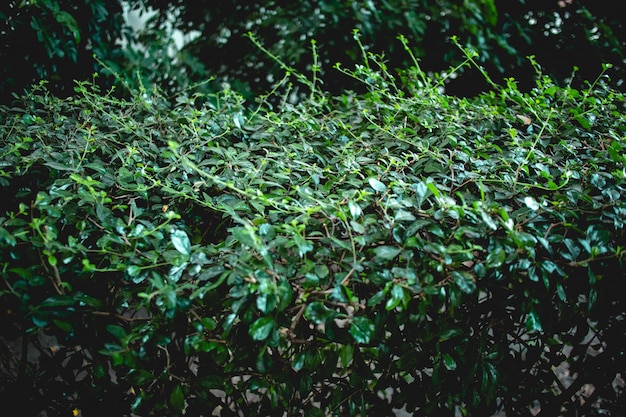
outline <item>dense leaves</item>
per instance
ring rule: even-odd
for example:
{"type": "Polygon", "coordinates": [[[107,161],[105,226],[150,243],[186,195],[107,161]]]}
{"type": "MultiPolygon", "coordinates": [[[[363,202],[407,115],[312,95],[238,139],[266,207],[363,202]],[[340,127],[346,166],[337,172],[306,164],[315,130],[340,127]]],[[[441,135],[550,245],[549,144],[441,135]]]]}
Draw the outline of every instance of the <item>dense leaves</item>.
{"type": "Polygon", "coordinates": [[[343,73],[362,81],[368,92],[331,97],[318,91],[316,81],[298,77],[310,91],[310,100],[278,109],[246,107],[239,96],[228,89],[210,97],[180,97],[175,104],[145,90],[123,102],[87,84],[78,84],[75,96],[59,100],[41,86],[23,99],[19,108],[1,108],[0,184],[3,194],[0,222],[1,291],[5,340],[42,348],[38,358],[20,357],[3,348],[0,392],[7,398],[24,398],[22,414],[67,415],[72,409],[117,415],[388,415],[399,408],[420,415],[490,415],[502,408],[510,417],[540,410],[545,415],[618,411],[622,405],[624,306],[618,288],[624,278],[625,164],[624,96],[607,87],[602,76],[584,89],[560,88],[541,76],[531,93],[520,92],[514,81],[471,100],[441,95],[441,77],[432,80],[416,66],[406,71],[407,79],[394,80],[381,62],[369,61],[343,73]],[[401,92],[408,79],[420,81],[401,92]]]}

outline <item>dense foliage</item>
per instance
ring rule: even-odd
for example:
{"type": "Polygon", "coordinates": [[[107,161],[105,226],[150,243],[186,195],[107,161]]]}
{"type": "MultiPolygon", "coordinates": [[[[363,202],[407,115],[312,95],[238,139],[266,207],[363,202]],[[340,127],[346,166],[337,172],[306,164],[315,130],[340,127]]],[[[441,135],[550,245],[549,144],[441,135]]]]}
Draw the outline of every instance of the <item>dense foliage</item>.
{"type": "MultiPolygon", "coordinates": [[[[623,52],[626,41],[621,5],[613,0],[501,0],[429,1],[425,0],[347,1],[332,0],[312,1],[201,2],[149,0],[104,1],[100,0],[46,0],[30,1],[8,0],[0,3],[0,61],[0,100],[6,104],[15,90],[19,93],[40,79],[50,80],[49,89],[57,94],[71,94],[74,79],[88,80],[95,69],[101,74],[100,85],[157,85],[168,94],[199,83],[205,93],[220,83],[202,84],[213,76],[251,97],[265,92],[282,73],[281,69],[245,37],[250,32],[266,47],[304,73],[314,68],[326,73],[326,90],[336,93],[361,86],[331,71],[338,61],[349,67],[361,62],[361,52],[353,39],[353,29],[359,30],[362,44],[371,52],[384,55],[390,69],[407,68],[406,56],[395,36],[404,35],[410,41],[425,70],[439,72],[459,63],[457,51],[449,37],[457,36],[465,46],[480,52],[480,59],[493,76],[514,77],[524,83],[520,89],[531,89],[534,72],[525,57],[532,54],[559,85],[566,85],[574,66],[581,68],[576,82],[594,78],[601,70],[601,63],[613,62],[612,77],[616,86],[626,78],[623,52]],[[140,33],[132,32],[124,23],[123,3],[131,10],[157,10],[140,33]],[[171,37],[173,29],[199,34],[181,50],[174,48],[171,37]],[[319,58],[315,63],[311,59],[311,40],[316,42],[319,58]]],[[[455,95],[470,96],[487,89],[483,78],[476,70],[448,80],[447,90],[455,95]]]]}
{"type": "Polygon", "coordinates": [[[21,93],[40,79],[48,80],[50,89],[58,93],[72,94],[73,79],[85,80],[90,79],[92,74],[98,67],[94,54],[102,59],[114,61],[122,59],[122,55],[115,41],[123,39],[124,24],[121,3],[102,0],[83,0],[79,1],[57,0],[24,1],[12,0],[0,1],[0,60],[3,64],[0,70],[0,98],[4,104],[9,101],[11,92],[21,93]]]}
{"type": "MultiPolygon", "coordinates": [[[[280,70],[252,44],[244,39],[249,30],[274,53],[278,54],[300,71],[316,66],[330,73],[336,61],[351,66],[361,62],[361,54],[353,40],[352,29],[358,29],[366,49],[377,54],[384,54],[390,69],[407,68],[406,56],[395,38],[399,35],[407,36],[426,71],[443,71],[459,63],[458,54],[450,38],[455,35],[469,48],[480,51],[480,61],[493,76],[514,77],[524,83],[522,89],[531,88],[534,72],[525,57],[535,55],[538,61],[553,78],[564,85],[574,66],[578,66],[583,80],[595,77],[601,70],[601,63],[610,62],[616,65],[613,78],[617,81],[624,78],[624,50],[626,39],[620,4],[609,0],[548,1],[544,0],[471,0],[461,1],[398,0],[350,1],[340,0],[306,1],[270,0],[251,3],[224,2],[217,5],[197,2],[148,0],[148,5],[164,13],[175,4],[178,15],[175,25],[183,31],[196,30],[202,34],[184,48],[206,66],[210,73],[231,81],[241,91],[250,90],[261,93],[270,82],[266,76],[276,77],[280,70]],[[314,40],[321,56],[318,62],[312,62],[308,42],[314,40]]],[[[448,90],[456,95],[474,95],[488,87],[479,72],[470,72],[449,83],[448,90]]],[[[327,90],[337,93],[349,86],[355,88],[348,78],[333,75],[325,78],[327,90]]]]}
{"type": "Polygon", "coordinates": [[[78,84],[75,95],[60,100],[40,85],[14,108],[0,107],[0,185],[4,197],[0,212],[0,296],[3,343],[0,347],[0,397],[24,417],[45,410],[47,415],[138,416],[390,415],[393,408],[428,416],[463,415],[486,416],[503,409],[507,416],[528,416],[531,408],[542,416],[623,413],[624,302],[622,296],[626,176],[624,95],[608,88],[602,77],[582,89],[560,87],[541,75],[533,91],[522,93],[513,80],[471,100],[440,94],[441,78],[431,79],[415,65],[397,80],[372,55],[360,65],[342,72],[362,81],[368,92],[331,97],[319,91],[319,79],[295,75],[311,95],[302,104],[252,109],[229,89],[208,97],[179,97],[175,104],[146,89],[123,101],[88,84],[78,84]]]}

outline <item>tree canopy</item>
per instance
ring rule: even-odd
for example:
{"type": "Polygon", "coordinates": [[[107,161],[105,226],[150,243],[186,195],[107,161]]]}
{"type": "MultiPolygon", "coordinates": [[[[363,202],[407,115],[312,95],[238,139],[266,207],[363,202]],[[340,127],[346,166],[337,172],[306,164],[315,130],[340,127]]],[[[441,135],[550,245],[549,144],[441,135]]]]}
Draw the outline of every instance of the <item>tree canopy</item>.
{"type": "MultiPolygon", "coordinates": [[[[71,92],[73,79],[87,80],[95,70],[117,77],[102,83],[158,85],[167,91],[180,90],[213,77],[228,82],[243,93],[264,93],[282,76],[282,70],[245,35],[252,33],[263,46],[299,71],[309,73],[314,66],[329,74],[325,79],[329,91],[337,92],[359,86],[332,70],[337,61],[349,66],[361,61],[363,52],[354,40],[354,29],[358,30],[362,45],[368,53],[380,54],[391,69],[406,67],[409,60],[396,36],[405,36],[426,71],[442,72],[462,61],[462,55],[449,39],[455,35],[463,45],[478,51],[480,63],[495,77],[514,77],[530,88],[535,73],[526,56],[533,55],[547,74],[564,84],[578,66],[576,82],[595,78],[604,62],[614,65],[610,73],[616,86],[624,80],[624,25],[617,3],[607,0],[581,1],[468,0],[463,2],[414,0],[406,1],[318,1],[200,2],[141,0],[124,2],[131,10],[157,10],[141,33],[133,33],[124,24],[121,1],[80,1],[52,0],[28,2],[12,0],[3,3],[0,12],[3,47],[0,56],[3,62],[1,92],[6,97],[10,91],[20,91],[42,78],[52,81],[55,90],[71,92]],[[201,34],[173,56],[168,55],[172,28],[185,32],[196,31],[201,34]],[[320,58],[313,63],[312,40],[320,58]]],[[[447,83],[452,94],[468,96],[485,89],[483,77],[476,72],[461,74],[457,71],[458,78],[447,83]]]]}

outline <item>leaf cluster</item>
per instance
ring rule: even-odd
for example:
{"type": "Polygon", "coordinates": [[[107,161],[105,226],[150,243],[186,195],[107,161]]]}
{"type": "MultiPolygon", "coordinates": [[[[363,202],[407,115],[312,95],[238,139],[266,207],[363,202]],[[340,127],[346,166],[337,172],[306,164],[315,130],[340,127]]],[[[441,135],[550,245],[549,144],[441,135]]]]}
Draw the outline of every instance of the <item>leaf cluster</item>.
{"type": "Polygon", "coordinates": [[[388,415],[392,408],[422,415],[490,415],[502,409],[509,415],[527,415],[537,404],[548,415],[618,409],[623,402],[617,382],[623,373],[624,304],[617,289],[624,278],[625,160],[624,96],[606,86],[601,77],[582,90],[557,87],[549,78],[540,76],[533,91],[521,93],[513,79],[472,100],[441,95],[442,77],[429,78],[416,64],[397,80],[375,56],[367,55],[362,65],[339,71],[363,83],[366,93],[331,97],[302,75],[297,77],[312,94],[298,105],[249,108],[238,94],[226,89],[209,97],[182,97],[175,103],[147,90],[123,101],[88,84],[77,84],[75,95],[60,100],[42,86],[23,98],[19,108],[0,107],[0,184],[4,196],[0,212],[0,294],[4,340],[37,349],[43,337],[54,342],[33,360],[2,350],[0,393],[28,397],[24,404],[54,415],[95,407],[112,415],[388,415]],[[566,385],[555,370],[558,366],[577,376],[566,385]],[[578,390],[590,383],[595,389],[590,398],[581,397],[578,390]]]}

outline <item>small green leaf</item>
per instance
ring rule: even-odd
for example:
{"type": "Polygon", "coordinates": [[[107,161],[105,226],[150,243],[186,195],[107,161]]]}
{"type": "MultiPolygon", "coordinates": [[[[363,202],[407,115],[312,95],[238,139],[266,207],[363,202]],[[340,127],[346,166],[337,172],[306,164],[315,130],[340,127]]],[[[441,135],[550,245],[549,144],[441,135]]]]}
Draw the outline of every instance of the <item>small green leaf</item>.
{"type": "Polygon", "coordinates": [[[591,129],[591,125],[590,121],[586,117],[579,115],[578,114],[575,118],[575,119],[584,129],[589,130],[591,129]]]}
{"type": "Polygon", "coordinates": [[[476,289],[476,284],[473,277],[470,273],[462,271],[453,271],[452,275],[457,285],[461,291],[467,294],[473,293],[476,289]]]}
{"type": "Polygon", "coordinates": [[[57,296],[52,296],[44,300],[40,305],[40,307],[49,308],[66,307],[74,305],[76,301],[73,296],[69,295],[55,295],[57,296]]]}
{"type": "Polygon", "coordinates": [[[348,205],[350,212],[352,218],[355,219],[359,217],[362,213],[362,209],[361,208],[358,204],[351,200],[349,202],[348,200],[348,205]]]}
{"type": "Polygon", "coordinates": [[[142,270],[140,266],[134,265],[130,265],[126,268],[126,272],[130,278],[135,277],[136,277],[142,270]]]}
{"type": "Polygon", "coordinates": [[[305,316],[308,320],[312,321],[317,324],[325,323],[328,320],[334,318],[339,314],[337,312],[328,308],[320,301],[315,301],[307,306],[305,312],[305,316]]]}
{"type": "Polygon", "coordinates": [[[259,294],[256,300],[256,304],[258,309],[263,313],[267,313],[273,310],[276,306],[277,299],[276,298],[276,286],[273,281],[273,280],[267,277],[258,277],[259,284],[258,291],[259,294]]]}
{"type": "Polygon", "coordinates": [[[415,191],[418,202],[418,207],[422,207],[421,206],[424,202],[431,192],[426,184],[422,182],[416,184],[412,187],[415,191]]]}
{"type": "Polygon", "coordinates": [[[374,249],[375,257],[380,261],[389,261],[395,258],[401,251],[401,249],[396,247],[383,245],[384,246],[379,246],[374,249]]]}
{"type": "Polygon", "coordinates": [[[173,282],[177,282],[179,281],[188,265],[188,264],[189,263],[185,262],[180,265],[175,265],[171,267],[168,275],[169,279],[173,282]]]}
{"type": "Polygon", "coordinates": [[[372,177],[368,179],[369,185],[376,191],[382,193],[386,191],[387,190],[387,186],[383,183],[377,179],[372,177]]]}
{"type": "Polygon", "coordinates": [[[271,317],[262,317],[253,322],[249,329],[249,333],[252,339],[260,341],[267,339],[271,333],[275,325],[275,320],[271,317]]]}
{"type": "Polygon", "coordinates": [[[410,295],[409,291],[405,288],[399,285],[394,285],[391,289],[391,298],[387,302],[385,306],[386,310],[391,310],[402,304],[403,307],[406,307],[410,299],[410,295]]]}
{"type": "Polygon", "coordinates": [[[416,217],[411,213],[405,210],[399,210],[395,215],[394,220],[397,221],[415,221],[416,217]]]}
{"type": "Polygon", "coordinates": [[[185,401],[184,394],[180,385],[176,385],[170,394],[169,401],[172,406],[176,411],[180,412],[184,409],[185,401]]]}
{"type": "Polygon", "coordinates": [[[294,233],[294,243],[295,241],[297,248],[298,246],[298,253],[301,258],[307,253],[312,251],[314,247],[312,243],[305,239],[304,237],[297,233],[294,233]]]}
{"type": "Polygon", "coordinates": [[[252,248],[256,248],[257,246],[256,236],[253,229],[244,227],[235,227],[230,230],[232,234],[235,238],[237,240],[244,245],[252,248]]]}
{"type": "Polygon", "coordinates": [[[295,371],[299,371],[304,367],[306,356],[309,353],[305,351],[301,352],[299,352],[295,354],[292,362],[292,366],[295,371]]]}
{"type": "Polygon", "coordinates": [[[280,283],[277,288],[277,309],[279,312],[285,310],[290,304],[293,298],[293,289],[289,282],[284,278],[280,283]]]}
{"type": "Polygon", "coordinates": [[[353,320],[350,326],[349,332],[357,343],[364,344],[368,344],[370,341],[375,331],[375,325],[371,320],[366,317],[361,316],[353,317],[353,320]]]}
{"type": "Polygon", "coordinates": [[[449,340],[462,334],[461,330],[456,329],[452,328],[450,329],[444,330],[440,330],[439,341],[441,342],[449,340]]]}
{"type": "Polygon", "coordinates": [[[69,333],[73,331],[73,327],[71,323],[64,321],[54,319],[53,321],[56,326],[63,331],[69,333]]]}
{"type": "Polygon", "coordinates": [[[528,331],[538,331],[538,332],[542,331],[542,327],[540,319],[537,314],[534,310],[531,310],[528,315],[526,321],[526,327],[528,331]]]}
{"type": "Polygon", "coordinates": [[[493,250],[487,255],[486,262],[488,268],[498,268],[505,262],[506,258],[506,254],[503,248],[498,248],[497,250],[493,250]]]}
{"type": "Polygon", "coordinates": [[[445,368],[450,371],[454,371],[457,367],[457,364],[455,360],[448,354],[443,354],[442,357],[445,368]]]}
{"type": "Polygon", "coordinates": [[[207,268],[203,268],[199,274],[198,274],[197,278],[202,281],[210,280],[221,274],[225,269],[223,265],[214,265],[207,268]]]}
{"type": "Polygon", "coordinates": [[[498,227],[497,224],[491,216],[490,214],[483,210],[481,210],[480,213],[483,221],[490,229],[495,231],[498,227]]]}
{"type": "Polygon", "coordinates": [[[96,205],[96,214],[100,223],[104,226],[108,228],[113,228],[116,222],[116,219],[112,212],[105,205],[98,203],[96,205]]]}
{"type": "Polygon", "coordinates": [[[109,324],[111,325],[106,325],[106,330],[118,340],[122,340],[122,339],[126,338],[127,334],[123,327],[117,325],[109,324]]]}
{"type": "Polygon", "coordinates": [[[179,229],[175,229],[171,235],[171,240],[176,250],[182,254],[186,256],[190,256],[191,252],[191,243],[189,238],[185,231],[179,229]]]}

